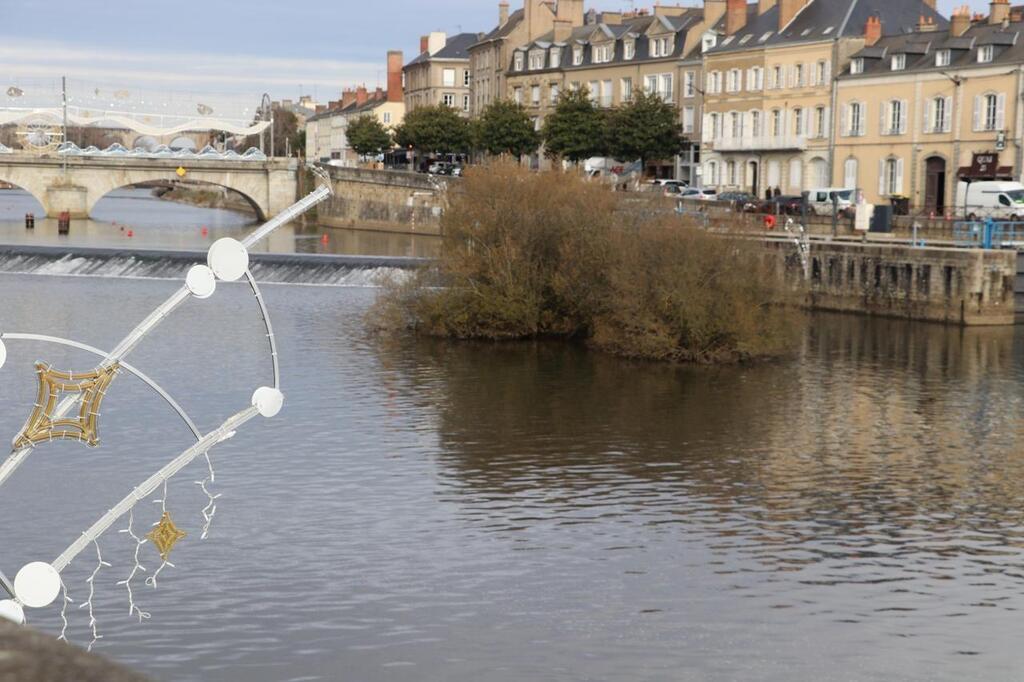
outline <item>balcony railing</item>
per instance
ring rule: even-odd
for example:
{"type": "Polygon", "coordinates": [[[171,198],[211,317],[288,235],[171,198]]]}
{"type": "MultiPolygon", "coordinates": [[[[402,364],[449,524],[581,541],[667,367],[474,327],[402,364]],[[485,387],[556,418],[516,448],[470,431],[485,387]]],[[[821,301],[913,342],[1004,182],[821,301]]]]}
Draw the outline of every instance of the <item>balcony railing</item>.
{"type": "Polygon", "coordinates": [[[713,141],[712,146],[715,151],[743,151],[804,150],[807,145],[807,138],[803,136],[788,136],[767,136],[732,138],[721,138],[713,141]]]}

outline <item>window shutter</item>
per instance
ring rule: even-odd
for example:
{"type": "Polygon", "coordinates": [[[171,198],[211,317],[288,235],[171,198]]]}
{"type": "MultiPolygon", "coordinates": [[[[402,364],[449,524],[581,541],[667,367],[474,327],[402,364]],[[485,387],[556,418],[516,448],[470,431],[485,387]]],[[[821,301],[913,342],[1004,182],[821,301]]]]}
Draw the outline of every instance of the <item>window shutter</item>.
{"type": "Polygon", "coordinates": [[[896,194],[903,195],[904,162],[902,158],[896,159],[896,194]]]}
{"type": "Polygon", "coordinates": [[[882,197],[886,196],[886,180],[885,176],[886,172],[886,160],[882,158],[879,162],[879,196],[882,197]]]}
{"type": "Polygon", "coordinates": [[[831,79],[831,61],[829,60],[825,62],[824,72],[825,84],[826,86],[830,85],[831,79]]]}
{"type": "Polygon", "coordinates": [[[933,132],[932,125],[935,107],[934,106],[934,100],[929,99],[924,108],[924,115],[923,132],[927,134],[933,132]]]}
{"type": "Polygon", "coordinates": [[[974,97],[973,124],[972,128],[974,132],[978,132],[981,127],[981,119],[982,97],[979,95],[974,97]]]}
{"type": "Polygon", "coordinates": [[[823,129],[820,133],[822,137],[829,137],[831,133],[832,123],[832,116],[831,107],[827,106],[824,111],[823,124],[823,129]]]}
{"type": "Polygon", "coordinates": [[[996,127],[997,131],[1003,131],[1005,128],[1005,101],[1006,97],[1004,93],[1000,93],[997,98],[997,106],[996,127]]]}
{"type": "Polygon", "coordinates": [[[849,116],[849,105],[843,103],[841,110],[841,117],[840,134],[843,136],[847,136],[851,134],[849,116]]]}
{"type": "Polygon", "coordinates": [[[867,134],[866,123],[869,109],[866,103],[862,102],[861,105],[861,115],[859,123],[858,135],[863,136],[867,134]]]}
{"type": "Polygon", "coordinates": [[[890,104],[889,102],[885,102],[880,107],[880,124],[879,135],[886,135],[890,134],[888,124],[890,104]]]}
{"type": "Polygon", "coordinates": [[[943,126],[943,132],[950,132],[951,128],[953,100],[952,96],[947,96],[945,99],[943,126]]]}
{"type": "Polygon", "coordinates": [[[907,130],[907,125],[908,111],[909,109],[907,100],[900,100],[900,109],[899,134],[905,134],[907,130]]]}

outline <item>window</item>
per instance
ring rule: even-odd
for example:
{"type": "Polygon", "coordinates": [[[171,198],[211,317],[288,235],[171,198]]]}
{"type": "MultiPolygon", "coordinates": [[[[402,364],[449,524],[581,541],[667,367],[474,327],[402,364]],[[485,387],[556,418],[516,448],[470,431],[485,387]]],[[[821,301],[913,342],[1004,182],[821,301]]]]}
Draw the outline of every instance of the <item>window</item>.
{"type": "Polygon", "coordinates": [[[783,87],[783,81],[782,68],[779,64],[772,68],[770,86],[773,89],[779,89],[783,87]]]}
{"type": "Polygon", "coordinates": [[[726,87],[727,92],[739,92],[741,88],[741,84],[740,69],[731,69],[728,73],[726,87]]]}
{"type": "Polygon", "coordinates": [[[743,116],[738,112],[732,112],[730,115],[730,136],[734,139],[741,139],[743,136],[743,116]]]}
{"type": "Polygon", "coordinates": [[[718,164],[714,160],[707,163],[706,184],[714,186],[717,186],[719,181],[718,174],[718,164]]]}
{"type": "Polygon", "coordinates": [[[760,91],[764,89],[764,70],[759,67],[754,67],[749,71],[747,85],[747,90],[755,92],[760,91]]]}
{"type": "Polygon", "coordinates": [[[774,137],[781,137],[783,134],[783,126],[782,111],[779,109],[773,109],[771,113],[771,135],[774,137]]]}
{"type": "Polygon", "coordinates": [[[541,99],[541,85],[533,85],[531,88],[531,102],[533,106],[539,106],[541,99]]]}
{"type": "Polygon", "coordinates": [[[946,49],[936,51],[936,56],[935,65],[939,67],[948,66],[951,62],[951,50],[946,49]]]}
{"type": "Polygon", "coordinates": [[[649,75],[645,77],[644,88],[646,93],[653,93],[657,92],[658,86],[658,76],[654,75],[649,75]]]}
{"type": "Polygon", "coordinates": [[[850,69],[850,73],[855,75],[857,74],[861,74],[864,72],[865,62],[863,58],[857,58],[852,60],[850,69]]]}
{"type": "Polygon", "coordinates": [[[728,161],[726,165],[726,184],[733,186],[737,185],[737,164],[733,161],[728,161]]]}
{"type": "Polygon", "coordinates": [[[620,98],[623,103],[631,101],[633,94],[633,85],[632,78],[626,77],[628,78],[622,78],[620,84],[620,98]]]}
{"type": "Polygon", "coordinates": [[[854,189],[858,187],[857,181],[858,169],[858,161],[854,158],[849,158],[844,163],[844,188],[854,189]]]}
{"type": "Polygon", "coordinates": [[[793,134],[797,136],[801,136],[805,134],[804,127],[804,110],[798,107],[793,110],[793,119],[794,123],[793,130],[793,134]]]}
{"type": "Polygon", "coordinates": [[[590,101],[597,105],[600,97],[600,83],[597,81],[590,81],[588,84],[589,95],[590,101]]]}
{"type": "Polygon", "coordinates": [[[891,62],[891,71],[900,71],[905,69],[906,65],[906,54],[901,53],[893,55],[891,62]]]}
{"type": "Polygon", "coordinates": [[[613,51],[611,45],[596,45],[592,47],[592,63],[606,63],[611,61],[613,51]]]}
{"type": "Polygon", "coordinates": [[[687,71],[684,75],[684,81],[683,96],[687,98],[691,98],[695,96],[695,82],[696,74],[692,71],[687,71]]]}
{"type": "Polygon", "coordinates": [[[463,83],[464,87],[470,87],[472,80],[472,75],[470,70],[463,70],[463,83]]]}
{"type": "Polygon", "coordinates": [[[623,50],[624,54],[624,60],[632,60],[634,57],[636,48],[635,41],[631,40],[628,40],[624,42],[623,50]]]}
{"type": "Polygon", "coordinates": [[[848,123],[847,134],[853,136],[860,136],[864,135],[865,105],[859,102],[854,102],[849,105],[848,123]]]}
{"type": "Polygon", "coordinates": [[[649,51],[652,58],[666,57],[671,55],[671,39],[667,37],[661,37],[659,38],[651,38],[649,41],[649,51]]]}
{"type": "Polygon", "coordinates": [[[715,47],[717,40],[715,34],[705,34],[702,39],[702,52],[705,52],[715,47]]]}
{"type": "Polygon", "coordinates": [[[690,134],[694,132],[695,112],[695,108],[692,106],[687,106],[683,108],[683,134],[690,134]]]}
{"type": "Polygon", "coordinates": [[[466,94],[467,95],[463,95],[463,103],[462,107],[464,112],[470,112],[470,95],[466,94]]]}
{"type": "Polygon", "coordinates": [[[799,191],[802,187],[802,171],[803,169],[801,160],[798,157],[790,160],[789,169],[789,182],[790,188],[799,191]]]}
{"type": "Polygon", "coordinates": [[[516,87],[513,91],[513,99],[516,104],[523,104],[523,87],[516,87]]]}
{"type": "Polygon", "coordinates": [[[719,114],[715,113],[709,114],[709,138],[715,140],[719,139],[721,136],[721,131],[719,114]]]}
{"type": "Polygon", "coordinates": [[[659,81],[659,93],[664,101],[669,102],[673,102],[674,88],[673,86],[674,80],[673,74],[669,73],[670,74],[661,74],[659,81]]]}
{"type": "Polygon", "coordinates": [[[561,61],[561,48],[557,47],[552,47],[550,53],[550,68],[559,68],[561,61]]]}
{"type": "Polygon", "coordinates": [[[978,63],[987,63],[992,61],[994,57],[994,46],[990,45],[984,45],[979,48],[977,59],[978,63]]]}
{"type": "Polygon", "coordinates": [[[584,54],[582,46],[576,46],[573,51],[573,65],[582,65],[583,61],[584,54]]]}
{"type": "Polygon", "coordinates": [[[983,120],[984,124],[983,129],[986,131],[993,131],[997,129],[998,109],[998,97],[992,93],[984,96],[983,120]]]}
{"type": "Polygon", "coordinates": [[[824,59],[817,62],[815,74],[815,84],[819,86],[823,86],[827,85],[828,77],[828,64],[824,59]]]}
{"type": "Polygon", "coordinates": [[[456,81],[456,69],[444,69],[442,73],[442,81],[443,87],[455,87],[456,81]]]}
{"type": "Polygon", "coordinates": [[[794,69],[793,87],[803,87],[806,85],[805,74],[805,69],[803,64],[797,64],[794,69]]]}
{"type": "Polygon", "coordinates": [[[605,107],[611,107],[613,103],[613,80],[604,80],[601,84],[601,105],[605,107]]]}
{"type": "Polygon", "coordinates": [[[826,108],[822,106],[818,106],[815,110],[815,136],[818,138],[824,138],[827,134],[827,125],[826,108]]]}
{"type": "Polygon", "coordinates": [[[384,111],[386,112],[383,112],[383,122],[385,125],[389,125],[392,121],[392,119],[391,112],[384,111]]]}
{"type": "Polygon", "coordinates": [[[560,85],[557,83],[551,83],[549,87],[549,97],[551,105],[557,104],[560,94],[560,85]]]}
{"type": "Polygon", "coordinates": [[[524,67],[524,56],[522,52],[516,52],[514,56],[514,67],[513,67],[515,71],[522,71],[524,67]]]}
{"type": "Polygon", "coordinates": [[[455,97],[454,93],[443,93],[442,98],[442,102],[445,106],[449,107],[454,108],[455,104],[455,97]]]}
{"type": "Polygon", "coordinates": [[[545,54],[543,50],[530,51],[529,58],[529,66],[530,70],[539,70],[544,68],[545,58],[545,54]]]}
{"type": "Polygon", "coordinates": [[[947,97],[936,97],[931,100],[930,105],[930,113],[927,120],[926,132],[938,133],[939,132],[948,132],[950,119],[949,112],[951,101],[947,101],[947,97]]]}
{"type": "Polygon", "coordinates": [[[758,138],[762,135],[761,124],[761,112],[756,110],[750,111],[751,121],[751,137],[758,138]]]}
{"type": "Polygon", "coordinates": [[[899,135],[906,132],[906,122],[907,106],[905,101],[901,100],[892,100],[887,105],[888,111],[888,115],[885,120],[886,134],[891,135],[899,135]]]}
{"type": "Polygon", "coordinates": [[[884,196],[891,196],[902,194],[903,175],[903,163],[902,159],[894,158],[889,158],[882,161],[882,171],[880,181],[880,194],[884,196]]]}

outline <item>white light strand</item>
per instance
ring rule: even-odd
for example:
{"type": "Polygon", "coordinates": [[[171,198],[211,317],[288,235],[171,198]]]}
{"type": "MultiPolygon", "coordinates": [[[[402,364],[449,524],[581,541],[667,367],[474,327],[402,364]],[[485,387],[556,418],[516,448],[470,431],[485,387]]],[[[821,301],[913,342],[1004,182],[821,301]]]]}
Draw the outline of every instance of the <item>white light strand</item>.
{"type": "Polygon", "coordinates": [[[87,647],[87,651],[91,651],[93,647],[102,636],[98,634],[98,623],[94,613],[93,599],[95,594],[95,579],[103,567],[111,567],[111,564],[103,560],[98,542],[94,541],[93,543],[96,549],[97,557],[97,565],[93,572],[86,581],[89,585],[89,594],[88,598],[79,608],[87,608],[89,615],[89,626],[92,630],[93,638],[87,647]]]}
{"type": "Polygon", "coordinates": [[[206,485],[215,483],[215,473],[209,451],[206,451],[204,454],[208,468],[208,477],[204,480],[195,482],[201,489],[208,499],[208,504],[202,511],[204,522],[203,529],[201,535],[201,540],[205,540],[208,538],[211,525],[216,512],[216,500],[221,497],[220,493],[212,495],[206,485]]]}
{"type": "Polygon", "coordinates": [[[138,572],[146,572],[145,567],[141,565],[139,558],[140,551],[142,546],[147,543],[147,539],[138,537],[134,532],[133,527],[133,508],[129,513],[128,524],[127,528],[119,531],[120,533],[128,535],[136,544],[134,552],[134,565],[131,572],[126,579],[117,583],[126,587],[130,607],[129,615],[137,615],[140,623],[144,620],[151,618],[151,613],[141,610],[135,602],[131,584],[138,572]]]}
{"type": "Polygon", "coordinates": [[[73,603],[73,600],[69,597],[66,585],[62,578],[61,582],[61,586],[63,601],[60,615],[62,622],[62,628],[58,641],[69,642],[66,635],[69,624],[67,617],[67,609],[69,604],[73,603]]]}

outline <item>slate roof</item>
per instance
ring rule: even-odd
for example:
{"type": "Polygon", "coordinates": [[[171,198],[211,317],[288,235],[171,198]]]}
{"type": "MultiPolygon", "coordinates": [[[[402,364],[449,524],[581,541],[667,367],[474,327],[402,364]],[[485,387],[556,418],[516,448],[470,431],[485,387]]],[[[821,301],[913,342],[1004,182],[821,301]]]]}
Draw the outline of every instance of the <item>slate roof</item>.
{"type": "Polygon", "coordinates": [[[406,65],[410,66],[435,60],[469,60],[469,48],[480,40],[481,35],[476,33],[462,33],[448,38],[445,47],[432,55],[427,52],[423,52],[406,65]]]}
{"type": "Polygon", "coordinates": [[[386,95],[379,99],[373,98],[372,93],[370,99],[362,105],[358,105],[354,101],[347,106],[330,108],[308,118],[306,122],[311,122],[320,120],[342,114],[347,115],[353,115],[369,113],[380,106],[388,103],[386,95]]]}
{"type": "Polygon", "coordinates": [[[510,15],[508,20],[502,25],[497,27],[481,38],[474,44],[478,44],[506,37],[523,21],[525,14],[523,8],[515,11],[510,15]]]}
{"type": "MultiPolygon", "coordinates": [[[[524,69],[514,74],[541,73],[554,71],[565,72],[590,68],[597,66],[609,66],[649,61],[676,60],[682,58],[687,30],[703,21],[703,8],[689,8],[683,15],[672,17],[661,17],[648,15],[623,18],[622,23],[609,25],[601,23],[574,27],[568,39],[560,43],[554,42],[554,32],[549,32],[531,43],[517,48],[514,52],[522,52],[528,55],[532,50],[541,49],[545,51],[544,69],[528,69],[528,59],[524,59],[524,69]],[[595,64],[592,60],[592,50],[583,49],[583,63],[576,65],[572,62],[573,47],[577,45],[591,45],[590,39],[597,31],[615,39],[614,54],[611,61],[595,64]],[[659,21],[668,29],[676,33],[672,54],[661,57],[651,57],[649,53],[649,42],[642,36],[659,21]],[[549,50],[554,46],[563,49],[559,67],[550,68],[549,50]],[[627,61],[624,56],[624,41],[629,37],[635,38],[635,56],[627,61]]],[[[694,51],[699,54],[700,46],[698,42],[694,51]]],[[[599,44],[605,41],[598,39],[599,44]]]]}
{"type": "Polygon", "coordinates": [[[921,16],[933,19],[940,31],[947,27],[948,21],[924,0],[811,0],[782,31],[778,31],[779,11],[778,4],[761,15],[757,15],[757,3],[748,3],[748,19],[746,25],[734,35],[723,38],[706,54],[714,54],[768,46],[829,40],[839,37],[862,36],[868,17],[875,16],[882,18],[884,34],[890,35],[915,30],[921,16]]]}
{"type": "Polygon", "coordinates": [[[855,53],[852,58],[864,58],[864,69],[862,73],[851,74],[848,68],[841,78],[852,79],[884,75],[925,72],[939,72],[969,68],[985,68],[994,65],[1018,65],[1024,62],[1024,22],[1011,23],[1004,29],[1001,24],[992,25],[983,20],[972,25],[963,36],[951,38],[948,31],[922,32],[901,35],[885,36],[874,46],[855,53]],[[981,46],[993,45],[994,53],[992,62],[978,63],[978,52],[981,46]],[[902,53],[907,55],[905,69],[893,72],[891,66],[891,56],[902,53]],[[947,66],[936,66],[936,51],[944,49],[951,49],[950,62],[947,66]]]}

